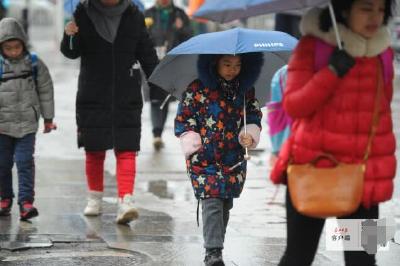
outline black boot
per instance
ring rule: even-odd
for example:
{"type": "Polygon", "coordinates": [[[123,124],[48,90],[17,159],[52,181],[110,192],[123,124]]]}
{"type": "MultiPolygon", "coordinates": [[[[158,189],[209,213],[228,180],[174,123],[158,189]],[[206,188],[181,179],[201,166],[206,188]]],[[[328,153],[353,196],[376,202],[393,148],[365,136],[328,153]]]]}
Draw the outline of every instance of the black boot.
{"type": "Polygon", "coordinates": [[[220,248],[215,248],[211,249],[206,249],[206,253],[204,261],[205,265],[206,266],[225,266],[222,256],[222,249],[220,248]]]}

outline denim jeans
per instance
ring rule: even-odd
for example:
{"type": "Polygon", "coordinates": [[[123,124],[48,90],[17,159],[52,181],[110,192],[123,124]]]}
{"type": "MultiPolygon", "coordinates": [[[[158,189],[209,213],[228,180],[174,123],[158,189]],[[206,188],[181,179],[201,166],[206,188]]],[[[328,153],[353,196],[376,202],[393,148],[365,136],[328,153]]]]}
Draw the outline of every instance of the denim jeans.
{"type": "Polygon", "coordinates": [[[229,219],[229,213],[233,206],[233,199],[208,198],[201,201],[202,203],[202,212],[203,228],[204,248],[208,249],[215,248],[224,248],[224,243],[226,230],[229,219]]]}
{"type": "Polygon", "coordinates": [[[16,138],[1,134],[0,135],[0,198],[14,198],[13,185],[12,168],[15,161],[18,175],[18,203],[22,203],[24,201],[29,201],[33,202],[34,198],[34,174],[35,170],[34,159],[35,137],[36,137],[35,133],[30,133],[21,138],[16,138]]]}

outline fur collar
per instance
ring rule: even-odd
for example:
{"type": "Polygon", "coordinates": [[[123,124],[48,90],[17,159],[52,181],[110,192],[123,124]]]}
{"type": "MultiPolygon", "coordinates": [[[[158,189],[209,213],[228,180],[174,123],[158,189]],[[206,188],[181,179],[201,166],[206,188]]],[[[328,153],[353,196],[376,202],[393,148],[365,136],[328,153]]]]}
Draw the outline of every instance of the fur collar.
{"type": "MultiPolygon", "coordinates": [[[[389,33],[386,27],[384,26],[379,30],[375,36],[370,39],[366,39],[358,34],[355,33],[342,24],[338,24],[338,30],[344,44],[344,48],[348,53],[354,57],[373,57],[380,54],[389,47],[391,42],[389,33]]],[[[332,27],[329,32],[322,32],[319,28],[319,17],[322,9],[317,8],[313,8],[306,13],[303,17],[300,24],[300,30],[303,35],[311,35],[321,39],[326,42],[332,45],[337,46],[335,34],[332,27]]]]}
{"type": "MultiPolygon", "coordinates": [[[[251,53],[241,54],[241,71],[239,75],[239,90],[243,93],[247,90],[253,87],[260,74],[262,66],[264,61],[263,57],[263,53],[257,53],[251,53]]],[[[217,89],[218,79],[216,71],[216,62],[220,55],[202,54],[204,55],[199,55],[197,65],[198,72],[198,76],[201,81],[203,85],[211,89],[217,89]]]]}

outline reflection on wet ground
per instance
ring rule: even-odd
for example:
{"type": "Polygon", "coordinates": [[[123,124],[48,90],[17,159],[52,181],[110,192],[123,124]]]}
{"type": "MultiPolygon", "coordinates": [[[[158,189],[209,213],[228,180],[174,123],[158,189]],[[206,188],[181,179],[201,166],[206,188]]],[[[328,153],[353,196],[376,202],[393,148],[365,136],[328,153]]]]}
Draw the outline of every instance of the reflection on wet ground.
{"type": "MultiPolygon", "coordinates": [[[[85,217],[81,213],[86,203],[85,181],[82,177],[83,164],[73,161],[55,161],[50,164],[39,159],[38,164],[37,198],[35,204],[39,207],[40,216],[27,223],[19,221],[17,208],[13,208],[12,216],[0,218],[0,249],[0,257],[12,258],[14,255],[6,253],[5,249],[11,250],[41,247],[55,246],[68,243],[72,244],[94,245],[102,243],[110,248],[136,252],[127,255],[134,266],[143,263],[147,265],[202,265],[204,253],[201,230],[196,223],[196,201],[191,187],[185,173],[138,173],[135,197],[135,203],[140,212],[140,218],[127,226],[115,224],[116,210],[116,182],[113,174],[107,174],[105,181],[105,196],[103,200],[103,214],[98,217],[85,217]]],[[[250,169],[245,189],[240,199],[235,200],[227,233],[224,255],[228,265],[276,265],[285,247],[285,212],[283,207],[285,187],[279,189],[275,199],[271,202],[276,189],[265,182],[262,170],[250,169]]],[[[329,252],[324,249],[323,237],[321,239],[321,246],[317,255],[315,265],[341,265],[342,254],[337,252],[329,252]]],[[[95,250],[90,248],[84,253],[76,253],[76,258],[54,251],[57,257],[43,257],[49,262],[58,260],[72,262],[87,260],[89,256],[97,257],[95,250]]],[[[389,256],[391,259],[400,257],[400,248],[393,249],[392,253],[378,254],[385,262],[389,256]]]]}
{"type": "Polygon", "coordinates": [[[0,248],[12,251],[23,250],[31,248],[45,248],[50,247],[53,245],[52,241],[48,238],[43,236],[33,235],[19,234],[15,234],[17,235],[0,235],[0,248]]]}

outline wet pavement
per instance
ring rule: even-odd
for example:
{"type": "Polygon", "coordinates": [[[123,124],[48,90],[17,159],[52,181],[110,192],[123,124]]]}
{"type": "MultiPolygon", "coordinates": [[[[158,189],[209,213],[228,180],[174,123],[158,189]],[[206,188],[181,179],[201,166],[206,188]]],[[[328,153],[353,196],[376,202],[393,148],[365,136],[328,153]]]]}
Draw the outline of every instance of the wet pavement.
{"type": "MultiPolygon", "coordinates": [[[[138,158],[135,191],[135,203],[140,213],[139,219],[126,226],[116,224],[116,200],[115,159],[112,152],[107,153],[105,183],[105,196],[103,200],[103,214],[98,217],[86,217],[81,213],[86,203],[86,182],[84,174],[84,152],[76,148],[76,130],[74,112],[78,63],[62,58],[47,29],[34,30],[33,43],[35,49],[49,65],[55,84],[57,131],[49,135],[38,134],[36,149],[36,204],[41,214],[30,222],[19,221],[17,208],[14,204],[11,217],[0,217],[0,265],[202,265],[204,254],[201,229],[196,225],[196,201],[185,171],[184,159],[178,141],[173,135],[173,118],[177,103],[172,104],[164,136],[166,147],[160,152],[154,152],[152,145],[149,105],[145,105],[143,115],[142,149],[138,158]]],[[[284,205],[285,186],[280,186],[275,201],[270,202],[277,188],[268,181],[268,163],[269,146],[265,126],[259,149],[253,153],[249,166],[248,178],[241,198],[235,201],[227,231],[224,256],[227,265],[276,265],[285,248],[286,225],[284,205]]],[[[325,236],[322,236],[314,265],[343,265],[342,252],[325,251],[325,236]]],[[[400,230],[400,181],[397,177],[394,200],[383,204],[380,210],[382,217],[394,216],[400,230]]],[[[397,265],[400,260],[400,245],[391,242],[390,251],[378,252],[378,265],[391,266],[397,265]]],[[[393,106],[396,134],[400,140],[400,93],[397,89],[393,106]]]]}

